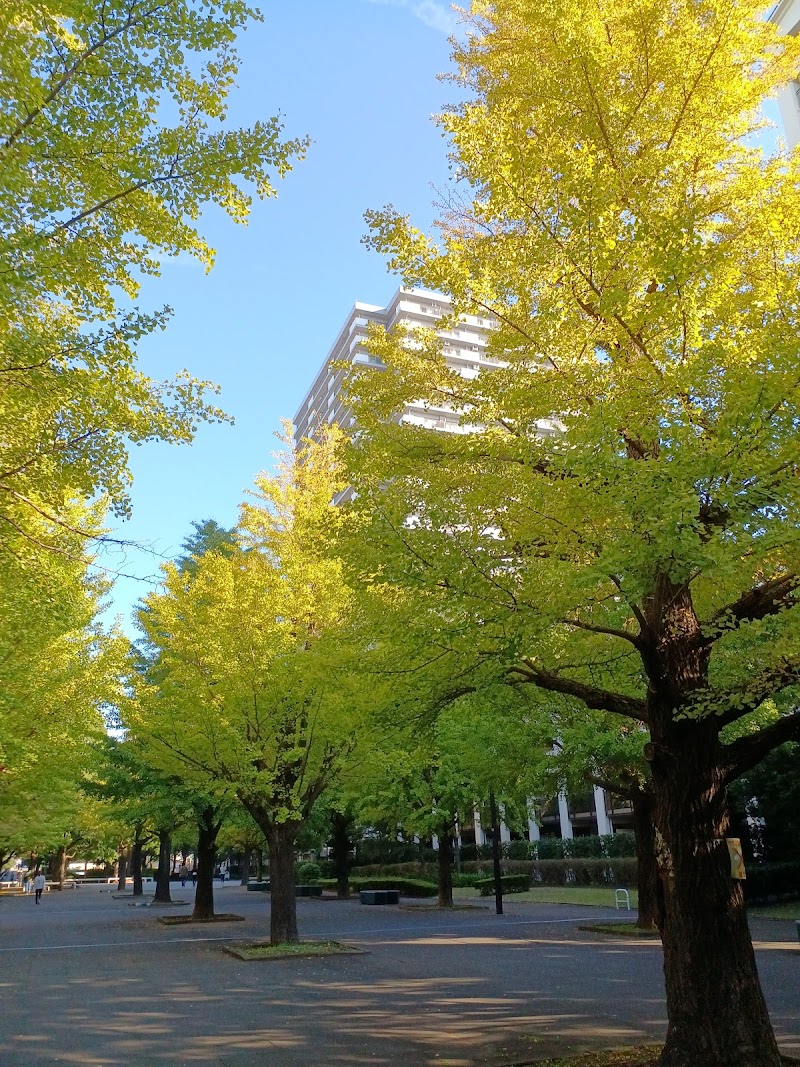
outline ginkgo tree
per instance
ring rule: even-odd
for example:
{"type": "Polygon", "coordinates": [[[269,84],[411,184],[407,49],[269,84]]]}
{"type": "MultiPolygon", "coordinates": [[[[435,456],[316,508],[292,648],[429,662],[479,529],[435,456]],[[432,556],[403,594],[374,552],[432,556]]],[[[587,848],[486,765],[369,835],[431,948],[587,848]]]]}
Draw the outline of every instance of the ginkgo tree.
{"type": "Polygon", "coordinates": [[[758,143],[761,102],[797,76],[800,40],[779,35],[756,0],[474,0],[464,44],[456,48],[457,79],[467,99],[441,116],[458,180],[442,209],[437,238],[428,238],[392,207],[370,215],[371,242],[405,281],[452,294],[454,313],[486,316],[498,324],[489,341],[498,366],[468,380],[449,368],[435,334],[373,333],[370,348],[387,369],[355,374],[351,395],[359,430],[351,455],[357,507],[371,516],[386,579],[424,590],[446,590],[453,611],[484,653],[506,663],[510,678],[560,698],[577,719],[584,709],[605,711],[650,732],[642,751],[650,770],[669,1024],[661,1067],[778,1067],[780,1059],[756,969],[740,883],[730,877],[726,785],[776,746],[798,734],[800,535],[797,250],[800,233],[800,158],[796,152],[767,156],[758,143]],[[462,411],[462,434],[435,434],[392,419],[412,399],[462,411]],[[727,741],[722,731],[775,695],[780,713],[767,725],[727,741]]]}
{"type": "Polygon", "coordinates": [[[200,421],[224,417],[208,398],[213,388],[184,372],[166,382],[152,379],[136,366],[136,347],[143,336],[165,326],[169,309],[145,312],[134,305],[142,276],[158,274],[163,258],[189,254],[210,270],[215,255],[197,225],[204,208],[216,204],[236,222],[246,221],[253,196],[274,196],[274,184],[305,151],[305,139],[283,140],[280,119],[264,118],[245,130],[231,126],[226,117],[227,100],[239,68],[235,39],[258,14],[243,0],[205,3],[178,0],[18,0],[0,11],[0,98],[0,327],[0,525],[25,531],[44,548],[34,517],[44,514],[56,523],[69,521],[62,510],[67,495],[90,499],[102,491],[121,514],[129,510],[127,446],[151,440],[190,442],[200,421]]]}
{"type": "Polygon", "coordinates": [[[163,589],[146,597],[139,619],[153,658],[146,674],[135,678],[135,693],[124,716],[127,725],[167,767],[179,767],[188,778],[229,788],[265,835],[269,846],[271,893],[270,934],[274,943],[298,940],[294,878],[294,842],[313,805],[353,748],[365,699],[355,670],[360,646],[347,638],[355,601],[332,547],[345,514],[332,503],[342,485],[334,459],[334,438],[332,434],[317,444],[308,442],[283,458],[277,476],[260,475],[256,490],[241,510],[237,549],[204,552],[193,568],[166,567],[163,589]]]}

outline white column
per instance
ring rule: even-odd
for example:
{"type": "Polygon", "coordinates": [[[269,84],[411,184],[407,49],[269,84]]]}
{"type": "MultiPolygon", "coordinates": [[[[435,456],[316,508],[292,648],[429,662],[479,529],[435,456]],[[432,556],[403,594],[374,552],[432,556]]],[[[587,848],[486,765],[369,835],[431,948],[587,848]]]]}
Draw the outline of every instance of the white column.
{"type": "Polygon", "coordinates": [[[574,838],[573,829],[570,817],[566,793],[562,791],[558,796],[558,805],[561,834],[562,838],[567,839],[574,838]]]}
{"type": "Polygon", "coordinates": [[[528,822],[528,828],[529,840],[533,842],[540,840],[540,828],[535,819],[529,817],[528,822]]]}
{"type": "Polygon", "coordinates": [[[613,827],[610,819],[607,813],[606,800],[606,792],[601,786],[595,786],[593,791],[597,823],[597,831],[600,836],[609,835],[613,834],[613,827]]]}
{"type": "Polygon", "coordinates": [[[432,848],[438,851],[439,846],[438,835],[432,835],[432,848]]]}
{"type": "Polygon", "coordinates": [[[500,826],[500,839],[501,843],[506,843],[511,841],[511,834],[509,829],[501,819],[500,826]]]}
{"type": "Polygon", "coordinates": [[[486,843],[485,836],[481,823],[479,812],[476,808],[473,813],[476,845],[482,846],[486,843]]]}

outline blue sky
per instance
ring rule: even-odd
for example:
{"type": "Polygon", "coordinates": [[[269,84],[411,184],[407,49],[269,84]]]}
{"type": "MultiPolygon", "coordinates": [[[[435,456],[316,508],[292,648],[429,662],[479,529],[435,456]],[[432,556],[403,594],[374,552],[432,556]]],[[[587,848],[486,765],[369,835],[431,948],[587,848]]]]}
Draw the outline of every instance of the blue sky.
{"type": "Polygon", "coordinates": [[[251,27],[240,41],[242,68],[230,105],[230,121],[240,125],[281,112],[287,137],[307,134],[314,140],[307,157],[279,186],[278,198],[256,203],[248,226],[237,226],[217,211],[207,213],[202,229],[218,253],[214,270],[208,275],[187,256],[165,263],[161,278],[145,282],[138,303],[143,309],[170,304],[175,312],[167,331],[147,339],[140,347],[140,364],[149,374],[162,379],[185,367],[198,377],[213,379],[222,386],[220,405],[235,418],[235,426],[203,426],[192,446],[145,445],[131,452],[133,519],[115,525],[115,536],[151,547],[152,552],[131,548],[104,552],[102,563],[136,578],[119,577],[111,595],[110,616],[119,615],[129,631],[131,608],[158,576],[159,555],[175,556],[193,521],[211,517],[228,526],[236,521],[238,505],[258,470],[270,467],[281,419],[294,415],[354,300],[385,304],[398,284],[380,257],[362,247],[364,210],[392,203],[425,227],[433,216],[434,189],[447,183],[446,144],[430,116],[455,97],[456,88],[436,78],[450,67],[449,34],[457,27],[449,4],[425,0],[266,0],[260,5],[266,21],[251,27]]]}

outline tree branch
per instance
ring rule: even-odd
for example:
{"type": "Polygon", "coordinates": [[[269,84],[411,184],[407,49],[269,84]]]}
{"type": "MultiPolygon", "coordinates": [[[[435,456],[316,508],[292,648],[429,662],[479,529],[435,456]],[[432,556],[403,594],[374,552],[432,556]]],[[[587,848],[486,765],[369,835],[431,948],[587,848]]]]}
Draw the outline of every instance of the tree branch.
{"type": "Polygon", "coordinates": [[[787,572],[754,586],[735,601],[718,610],[702,628],[705,637],[699,640],[714,641],[724,633],[737,629],[742,623],[759,620],[794,606],[798,603],[793,594],[800,586],[800,575],[787,572]],[[713,633],[709,635],[708,631],[713,629],[713,633]]]}
{"type": "Polygon", "coordinates": [[[627,631],[610,627],[599,626],[587,623],[577,619],[564,618],[560,621],[565,625],[572,626],[592,633],[603,634],[615,637],[625,640],[634,645],[637,649],[641,649],[641,635],[631,633],[627,631]]]}
{"type": "Polygon", "coordinates": [[[537,666],[529,658],[524,658],[521,664],[509,669],[509,674],[518,674],[524,683],[532,684],[544,690],[576,698],[592,709],[607,711],[648,724],[646,704],[644,700],[605,690],[571,679],[565,678],[537,666]]]}
{"type": "Polygon", "coordinates": [[[722,752],[722,762],[725,769],[725,783],[730,782],[755,766],[776,747],[787,741],[795,740],[800,741],[800,712],[796,712],[783,717],[757,733],[746,735],[723,747],[722,752]]]}
{"type": "MultiPolygon", "coordinates": [[[[711,701],[709,709],[711,714],[716,714],[719,722],[724,726],[736,721],[757,708],[766,700],[790,686],[800,684],[800,656],[790,660],[786,659],[755,675],[747,686],[723,693],[711,701]],[[722,708],[716,713],[716,708],[720,706],[720,698],[722,698],[722,708]]],[[[713,691],[706,691],[705,700],[713,696],[713,691]]],[[[697,703],[701,708],[704,698],[701,694],[697,703]]]]}

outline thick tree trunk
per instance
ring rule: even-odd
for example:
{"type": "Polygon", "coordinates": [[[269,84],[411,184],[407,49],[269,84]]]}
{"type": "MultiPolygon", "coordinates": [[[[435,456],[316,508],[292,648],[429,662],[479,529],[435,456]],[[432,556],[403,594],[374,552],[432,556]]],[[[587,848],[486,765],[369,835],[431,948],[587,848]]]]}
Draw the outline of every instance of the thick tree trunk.
{"type": "Polygon", "coordinates": [[[453,902],[452,860],[453,852],[453,823],[446,823],[442,825],[438,840],[437,869],[438,899],[438,907],[452,908],[453,902]]]}
{"type": "Polygon", "coordinates": [[[118,877],[117,888],[118,892],[125,892],[127,880],[128,866],[128,851],[125,847],[119,850],[118,859],[118,877]]]}
{"type": "Polygon", "coordinates": [[[659,878],[655,852],[655,839],[653,823],[653,796],[645,790],[636,790],[631,795],[636,848],[638,907],[637,926],[642,929],[651,930],[657,925],[659,890],[659,878]]]}
{"type": "Polygon", "coordinates": [[[250,848],[246,848],[243,853],[241,863],[241,885],[246,886],[249,881],[250,875],[251,861],[253,850],[250,848]]]}
{"type": "Polygon", "coordinates": [[[698,719],[691,706],[695,695],[707,692],[712,644],[701,628],[687,584],[677,585],[664,572],[656,577],[651,594],[645,600],[643,661],[649,677],[647,716],[651,739],[644,752],[651,764],[655,850],[659,875],[658,926],[663,944],[668,1027],[659,1067],[780,1067],[781,1061],[761,988],[747,921],[741,884],[732,879],[726,839],[730,823],[724,779],[724,760],[719,738],[720,720],[712,713],[698,719]]]}
{"type": "Polygon", "coordinates": [[[684,721],[674,725],[666,744],[656,745],[653,766],[655,839],[662,898],[658,922],[663,943],[668,1021],[667,1039],[660,1061],[661,1067],[778,1067],[781,1062],[760,984],[745,909],[741,883],[732,879],[726,837],[730,826],[725,791],[714,755],[719,752],[716,723],[684,721]]]}
{"type": "Polygon", "coordinates": [[[144,841],[137,836],[134,840],[131,852],[131,874],[133,882],[133,896],[143,896],[142,871],[143,853],[144,841]]]}
{"type": "Polygon", "coordinates": [[[296,907],[294,862],[294,845],[297,829],[293,824],[281,823],[265,828],[269,848],[271,909],[270,920],[270,938],[272,944],[294,943],[299,941],[296,907]]]}
{"type": "Polygon", "coordinates": [[[63,889],[63,886],[66,874],[67,856],[66,847],[62,845],[50,859],[48,867],[48,876],[51,881],[57,881],[63,889]]]}
{"type": "Polygon", "coordinates": [[[159,857],[154,898],[154,902],[163,903],[171,903],[170,886],[171,860],[171,835],[169,830],[158,830],[159,842],[159,857]]]}
{"type": "Polygon", "coordinates": [[[348,816],[334,811],[333,820],[333,854],[337,884],[337,898],[342,899],[349,898],[349,881],[350,857],[352,842],[349,831],[350,827],[350,821],[348,816]]]}
{"type": "Polygon", "coordinates": [[[197,879],[194,905],[192,919],[196,921],[207,921],[215,917],[214,904],[213,881],[216,856],[216,841],[220,824],[215,821],[215,810],[209,806],[202,813],[198,822],[197,879]]]}
{"type": "Polygon", "coordinates": [[[257,881],[264,881],[264,856],[263,849],[259,849],[257,852],[257,881]]]}

